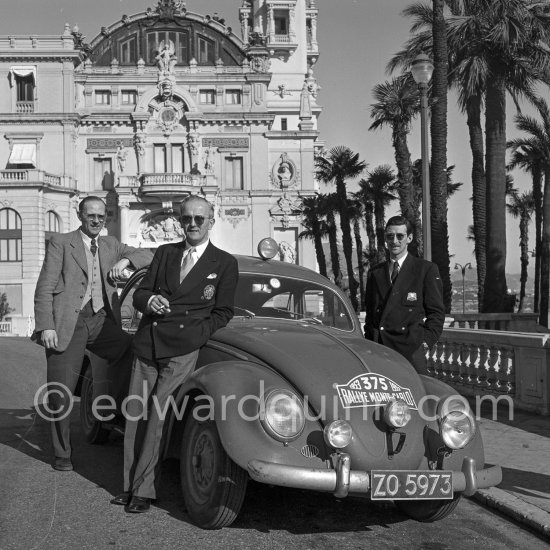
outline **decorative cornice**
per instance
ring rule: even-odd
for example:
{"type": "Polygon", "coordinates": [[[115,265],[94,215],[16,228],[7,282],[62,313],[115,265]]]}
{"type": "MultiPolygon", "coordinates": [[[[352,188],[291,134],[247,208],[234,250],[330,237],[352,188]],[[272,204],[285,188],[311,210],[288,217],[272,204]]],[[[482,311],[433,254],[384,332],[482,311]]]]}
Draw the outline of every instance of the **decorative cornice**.
{"type": "Polygon", "coordinates": [[[5,124],[15,124],[19,125],[27,123],[36,124],[60,124],[73,123],[74,125],[78,125],[81,119],[80,115],[76,113],[30,113],[26,114],[8,113],[0,113],[0,123],[5,124]]]}
{"type": "Polygon", "coordinates": [[[268,131],[264,134],[267,139],[316,139],[320,135],[320,131],[309,130],[307,131],[268,131]]]}

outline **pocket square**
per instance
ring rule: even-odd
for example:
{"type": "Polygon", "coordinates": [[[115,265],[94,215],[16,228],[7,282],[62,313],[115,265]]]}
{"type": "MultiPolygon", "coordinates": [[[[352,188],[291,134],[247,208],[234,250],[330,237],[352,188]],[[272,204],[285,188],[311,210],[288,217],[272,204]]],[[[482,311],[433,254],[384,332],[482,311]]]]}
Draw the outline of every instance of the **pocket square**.
{"type": "Polygon", "coordinates": [[[407,295],[407,301],[416,301],[417,299],[417,294],[414,292],[409,292],[407,295]]]}
{"type": "Polygon", "coordinates": [[[213,279],[217,278],[217,274],[216,273],[212,273],[207,276],[207,279],[213,279]]]}

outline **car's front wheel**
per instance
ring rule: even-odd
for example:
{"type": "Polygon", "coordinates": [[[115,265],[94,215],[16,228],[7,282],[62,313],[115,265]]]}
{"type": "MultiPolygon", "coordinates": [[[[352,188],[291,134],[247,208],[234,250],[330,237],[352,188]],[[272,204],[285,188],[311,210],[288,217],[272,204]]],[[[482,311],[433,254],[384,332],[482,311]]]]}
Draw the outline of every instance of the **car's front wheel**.
{"type": "Polygon", "coordinates": [[[432,522],[440,520],[446,517],[453,512],[459,502],[461,497],[461,493],[456,493],[452,500],[410,500],[396,501],[395,504],[400,511],[411,518],[421,522],[432,522]]]}
{"type": "Polygon", "coordinates": [[[84,373],[81,390],[80,413],[80,419],[82,430],[88,443],[99,444],[106,442],[109,436],[109,430],[105,428],[103,423],[97,419],[93,413],[92,405],[93,403],[93,385],[92,366],[88,363],[84,373]]]}
{"type": "Polygon", "coordinates": [[[183,495],[187,511],[193,522],[204,529],[217,529],[230,525],[238,516],[244,499],[248,477],[247,472],[234,463],[223,449],[214,420],[203,421],[195,419],[191,413],[184,428],[180,456],[180,475],[183,495]]]}

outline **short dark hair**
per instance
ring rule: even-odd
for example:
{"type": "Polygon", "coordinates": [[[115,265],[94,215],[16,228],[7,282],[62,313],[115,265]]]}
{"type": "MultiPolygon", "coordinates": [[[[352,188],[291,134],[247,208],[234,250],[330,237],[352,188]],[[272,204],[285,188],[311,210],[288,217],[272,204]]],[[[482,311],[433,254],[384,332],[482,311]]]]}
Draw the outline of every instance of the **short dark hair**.
{"type": "Polygon", "coordinates": [[[101,198],[97,196],[86,196],[79,204],[79,213],[82,214],[84,210],[84,208],[87,203],[97,201],[103,203],[106,208],[106,204],[105,201],[101,198]]]}
{"type": "Polygon", "coordinates": [[[214,218],[215,213],[213,204],[203,197],[199,195],[191,194],[183,199],[180,203],[180,216],[184,206],[189,202],[196,200],[204,202],[209,207],[210,211],[210,218],[214,218]]]}
{"type": "Polygon", "coordinates": [[[390,226],[397,226],[404,225],[406,226],[407,234],[408,235],[412,234],[413,229],[411,224],[409,220],[405,217],[401,215],[397,215],[388,219],[387,224],[386,222],[385,231],[390,226]]]}

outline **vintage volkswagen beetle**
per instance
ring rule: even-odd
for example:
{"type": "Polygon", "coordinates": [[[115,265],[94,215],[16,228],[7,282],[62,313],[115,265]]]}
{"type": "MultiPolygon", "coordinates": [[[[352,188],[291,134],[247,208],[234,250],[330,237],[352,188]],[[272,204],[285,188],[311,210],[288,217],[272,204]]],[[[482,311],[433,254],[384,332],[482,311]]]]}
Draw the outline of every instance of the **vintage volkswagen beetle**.
{"type": "MultiPolygon", "coordinates": [[[[273,485],[332,492],[337,498],[356,495],[378,500],[394,500],[400,511],[420,521],[435,521],[450,514],[463,494],[472,495],[480,488],[496,485],[501,481],[501,467],[484,468],[483,445],[476,421],[466,402],[448,385],[426,376],[420,376],[398,353],[364,339],[358,320],[342,291],[316,272],[288,263],[238,255],[240,275],[235,304],[235,316],[226,328],[217,331],[201,351],[195,372],[174,396],[177,407],[172,407],[165,426],[167,435],[164,456],[179,456],[183,495],[190,518],[202,528],[214,529],[232,524],[241,510],[248,478],[273,485]]],[[[85,364],[81,397],[81,423],[89,442],[103,442],[118,419],[100,422],[92,410],[92,373],[104,381],[106,365],[91,355],[85,364]]],[[[130,278],[121,295],[124,330],[135,332],[140,314],[132,307],[132,294],[145,272],[141,269],[130,278]]]]}

